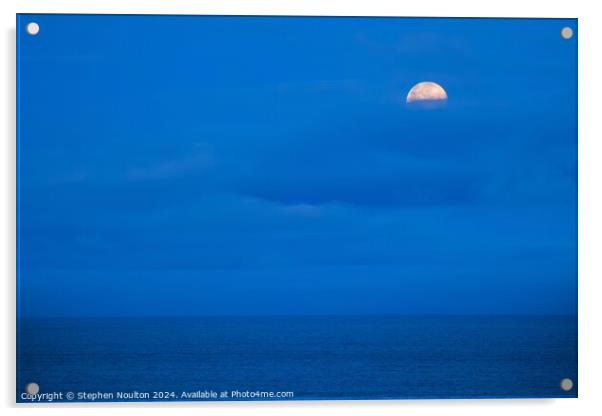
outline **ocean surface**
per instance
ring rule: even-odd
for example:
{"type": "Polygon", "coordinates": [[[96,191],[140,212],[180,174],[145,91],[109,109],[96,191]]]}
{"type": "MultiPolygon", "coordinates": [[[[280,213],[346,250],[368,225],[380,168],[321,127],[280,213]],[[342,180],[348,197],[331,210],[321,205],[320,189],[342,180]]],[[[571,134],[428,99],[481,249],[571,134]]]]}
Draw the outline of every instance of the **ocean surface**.
{"type": "Polygon", "coordinates": [[[48,401],[229,400],[392,399],[537,397],[577,397],[577,318],[572,316],[274,316],[270,317],[175,317],[52,319],[22,319],[18,321],[17,352],[17,402],[48,401]],[[39,384],[38,396],[23,395],[26,384],[32,382],[39,384]],[[565,378],[573,379],[574,388],[563,392],[559,382],[565,378]],[[55,393],[42,399],[42,393],[55,393]]]}

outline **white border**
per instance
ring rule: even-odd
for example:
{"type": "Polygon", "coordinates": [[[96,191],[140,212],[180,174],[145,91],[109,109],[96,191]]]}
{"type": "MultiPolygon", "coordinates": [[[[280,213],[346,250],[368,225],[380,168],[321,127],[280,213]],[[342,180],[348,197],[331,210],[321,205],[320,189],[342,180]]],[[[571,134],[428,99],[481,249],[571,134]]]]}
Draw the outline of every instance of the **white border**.
{"type": "Polygon", "coordinates": [[[310,414],[383,415],[391,414],[502,415],[521,413],[553,415],[585,415],[601,409],[601,367],[602,337],[596,319],[602,316],[601,285],[602,277],[602,246],[599,242],[602,231],[602,221],[598,218],[602,210],[602,134],[599,98],[602,94],[599,76],[602,72],[602,55],[599,50],[602,39],[602,21],[594,1],[564,1],[550,0],[543,2],[520,0],[489,1],[455,0],[388,1],[380,0],[163,0],[55,0],[3,0],[0,4],[3,29],[1,77],[3,96],[0,102],[0,125],[2,129],[0,175],[2,187],[0,210],[1,234],[0,264],[3,268],[2,315],[2,375],[0,379],[1,406],[9,408],[6,414],[23,414],[36,410],[38,414],[74,415],[89,414],[103,415],[125,407],[130,414],[162,415],[176,411],[181,414],[305,415],[310,414]],[[359,15],[374,16],[555,17],[579,17],[579,312],[580,316],[579,351],[579,399],[549,400],[486,400],[341,402],[165,403],[161,404],[43,405],[43,411],[14,404],[15,378],[14,348],[15,234],[15,70],[14,65],[15,17],[16,13],[98,13],[141,14],[359,15]]]}
{"type": "Polygon", "coordinates": [[[43,12],[66,13],[171,14],[221,14],[266,15],[319,15],[374,16],[457,16],[525,17],[577,17],[577,2],[551,0],[546,2],[545,7],[523,0],[505,0],[502,7],[491,6],[490,2],[478,1],[397,1],[375,0],[366,1],[348,0],[228,0],[218,1],[184,0],[159,1],[155,0],[137,1],[116,1],[112,0],[100,1],[66,0],[59,1],[37,0],[19,1],[19,12],[41,13],[43,12]]]}

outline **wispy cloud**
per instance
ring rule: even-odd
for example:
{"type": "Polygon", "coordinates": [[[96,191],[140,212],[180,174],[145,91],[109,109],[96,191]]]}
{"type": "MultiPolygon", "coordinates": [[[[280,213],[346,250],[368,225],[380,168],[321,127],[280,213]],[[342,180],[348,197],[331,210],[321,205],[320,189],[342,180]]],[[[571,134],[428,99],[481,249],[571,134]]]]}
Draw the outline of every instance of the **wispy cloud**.
{"type": "Polygon", "coordinates": [[[127,175],[128,180],[133,181],[158,180],[171,178],[179,176],[202,171],[214,165],[214,161],[211,155],[203,152],[189,156],[168,160],[142,167],[135,167],[128,170],[127,175]]]}

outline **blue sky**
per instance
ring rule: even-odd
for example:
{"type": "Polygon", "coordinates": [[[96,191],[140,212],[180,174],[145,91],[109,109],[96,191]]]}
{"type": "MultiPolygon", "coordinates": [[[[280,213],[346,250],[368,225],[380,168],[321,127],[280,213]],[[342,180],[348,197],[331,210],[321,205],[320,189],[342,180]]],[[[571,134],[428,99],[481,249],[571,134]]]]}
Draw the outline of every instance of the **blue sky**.
{"type": "Polygon", "coordinates": [[[413,313],[576,313],[577,237],[576,39],[561,39],[560,27],[577,25],[573,19],[451,19],[20,15],[20,26],[33,19],[42,27],[37,37],[19,33],[19,305],[22,316],[413,313]],[[429,80],[441,84],[450,96],[445,108],[430,110],[406,106],[405,95],[415,83],[429,80]]]}

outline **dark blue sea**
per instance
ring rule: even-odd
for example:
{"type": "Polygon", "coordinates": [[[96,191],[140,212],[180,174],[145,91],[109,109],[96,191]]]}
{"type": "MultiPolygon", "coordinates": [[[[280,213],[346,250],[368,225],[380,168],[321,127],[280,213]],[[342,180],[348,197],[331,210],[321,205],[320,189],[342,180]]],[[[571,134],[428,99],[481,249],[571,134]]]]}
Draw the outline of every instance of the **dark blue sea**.
{"type": "Polygon", "coordinates": [[[39,394],[55,393],[54,398],[39,399],[62,401],[217,400],[274,400],[277,393],[284,399],[398,399],[536,397],[577,397],[577,320],[575,316],[276,316],[268,317],[174,317],[55,319],[20,319],[18,323],[17,402],[31,401],[21,394],[30,381],[39,384],[39,394]],[[569,392],[560,389],[560,380],[571,377],[575,387],[569,392]]]}

